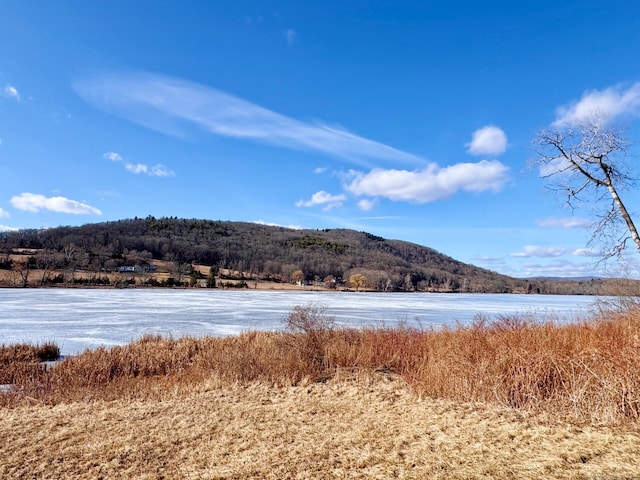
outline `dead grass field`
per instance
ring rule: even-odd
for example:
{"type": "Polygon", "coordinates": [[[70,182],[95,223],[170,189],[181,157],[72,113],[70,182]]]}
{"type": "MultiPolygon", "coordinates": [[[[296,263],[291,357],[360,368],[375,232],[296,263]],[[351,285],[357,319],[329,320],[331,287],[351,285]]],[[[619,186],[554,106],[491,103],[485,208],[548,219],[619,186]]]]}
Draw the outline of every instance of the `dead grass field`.
{"type": "Polygon", "coordinates": [[[0,479],[46,478],[250,479],[319,478],[410,478],[457,479],[480,478],[529,479],[552,478],[638,478],[640,474],[640,435],[636,429],[606,426],[576,426],[497,406],[417,398],[397,376],[379,373],[367,377],[337,377],[326,383],[276,387],[255,382],[244,385],[226,385],[210,380],[193,387],[165,393],[158,398],[142,400],[128,399],[83,401],[50,405],[34,404],[0,410],[0,479]]]}
{"type": "Polygon", "coordinates": [[[440,331],[420,331],[406,328],[350,330],[336,329],[319,307],[297,307],[288,315],[288,332],[252,332],[229,338],[175,339],[148,336],[126,346],[88,351],[45,371],[38,363],[53,347],[0,347],[0,383],[13,385],[11,393],[0,393],[0,479],[45,478],[254,479],[263,478],[414,478],[418,479],[523,478],[640,478],[640,313],[633,307],[613,313],[608,311],[583,324],[557,326],[520,318],[478,321],[475,325],[440,331]]]}

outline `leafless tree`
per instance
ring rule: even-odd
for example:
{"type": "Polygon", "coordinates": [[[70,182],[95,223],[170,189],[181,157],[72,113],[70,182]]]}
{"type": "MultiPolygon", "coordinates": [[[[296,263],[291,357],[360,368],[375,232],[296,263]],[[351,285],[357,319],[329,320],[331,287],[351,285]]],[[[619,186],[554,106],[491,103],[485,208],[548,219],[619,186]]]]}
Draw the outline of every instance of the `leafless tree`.
{"type": "Polygon", "coordinates": [[[39,282],[42,287],[49,282],[56,268],[63,264],[62,258],[62,254],[46,251],[37,252],[34,256],[35,265],[38,270],[39,282]]]}
{"type": "Polygon", "coordinates": [[[636,180],[630,173],[630,165],[627,160],[629,145],[620,130],[608,124],[604,118],[593,116],[589,119],[575,126],[556,126],[540,131],[534,140],[537,156],[534,162],[539,165],[542,177],[550,180],[548,187],[566,198],[566,202],[572,209],[585,204],[591,206],[596,220],[593,225],[592,243],[602,244],[604,258],[621,257],[630,239],[640,253],[640,237],[632,218],[619,193],[634,185],[636,180]]]}
{"type": "Polygon", "coordinates": [[[32,256],[28,258],[21,261],[14,262],[14,267],[12,272],[13,276],[12,281],[14,286],[26,287],[29,285],[28,281],[29,275],[34,264],[32,256]]]}

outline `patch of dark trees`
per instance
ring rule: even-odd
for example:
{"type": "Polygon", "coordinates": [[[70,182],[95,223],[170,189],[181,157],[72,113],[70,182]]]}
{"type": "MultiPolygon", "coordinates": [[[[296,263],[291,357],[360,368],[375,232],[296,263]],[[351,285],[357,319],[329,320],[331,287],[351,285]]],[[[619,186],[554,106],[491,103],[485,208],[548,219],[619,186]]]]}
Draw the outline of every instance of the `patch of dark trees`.
{"type": "MultiPolygon", "coordinates": [[[[568,282],[517,279],[469,264],[465,264],[425,246],[397,240],[389,240],[368,233],[345,229],[299,230],[251,223],[150,216],[119,221],[36,230],[20,230],[0,233],[0,268],[11,269],[10,252],[31,250],[38,253],[30,258],[34,269],[63,269],[73,262],[75,267],[95,272],[98,280],[100,272],[115,271],[123,266],[146,266],[152,259],[173,262],[178,266],[198,264],[241,273],[241,279],[256,279],[280,282],[290,281],[293,272],[302,270],[306,283],[321,284],[329,279],[337,285],[345,285],[351,274],[360,273],[366,276],[369,289],[384,291],[428,291],[490,293],[568,293],[591,294],[598,293],[598,281],[568,282]]],[[[181,286],[180,280],[172,280],[181,286]]]]}

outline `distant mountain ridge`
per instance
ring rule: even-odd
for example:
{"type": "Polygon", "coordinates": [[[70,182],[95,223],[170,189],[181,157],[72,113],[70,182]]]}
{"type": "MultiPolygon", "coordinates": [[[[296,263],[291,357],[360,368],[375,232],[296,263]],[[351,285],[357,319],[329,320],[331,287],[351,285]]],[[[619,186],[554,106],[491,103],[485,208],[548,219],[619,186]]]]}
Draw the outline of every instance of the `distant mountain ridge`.
{"type": "Polygon", "coordinates": [[[349,279],[356,274],[364,276],[362,288],[383,291],[479,292],[486,293],[595,293],[601,282],[594,280],[583,282],[559,282],[546,279],[534,280],[518,279],[458,261],[431,248],[399,240],[389,240],[369,233],[346,229],[300,230],[254,223],[149,216],[145,217],[71,227],[60,227],[43,230],[27,230],[0,233],[0,251],[6,255],[17,249],[32,249],[40,254],[57,255],[59,262],[75,262],[79,268],[92,269],[97,273],[122,267],[147,264],[152,260],[162,260],[185,266],[200,265],[235,273],[239,278],[266,280],[277,282],[291,282],[295,272],[299,282],[320,285],[331,281],[333,285],[349,287],[349,279]]]}

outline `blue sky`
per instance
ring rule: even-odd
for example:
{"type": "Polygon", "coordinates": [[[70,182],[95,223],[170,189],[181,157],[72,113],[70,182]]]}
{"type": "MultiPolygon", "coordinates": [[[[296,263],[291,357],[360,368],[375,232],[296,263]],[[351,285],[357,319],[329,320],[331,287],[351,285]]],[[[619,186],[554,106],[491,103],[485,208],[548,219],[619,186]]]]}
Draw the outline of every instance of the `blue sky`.
{"type": "MultiPolygon", "coordinates": [[[[455,258],[513,276],[578,276],[599,273],[597,245],[588,249],[590,209],[572,211],[547,189],[537,170],[530,167],[534,134],[560,120],[572,121],[594,109],[624,121],[630,141],[639,136],[640,94],[640,1],[451,1],[397,2],[375,1],[276,2],[40,1],[5,0],[0,3],[0,229],[17,229],[75,225],[151,215],[255,222],[305,228],[351,228],[429,246],[455,258]]],[[[638,194],[622,192],[632,213],[638,212],[638,194]]]]}

